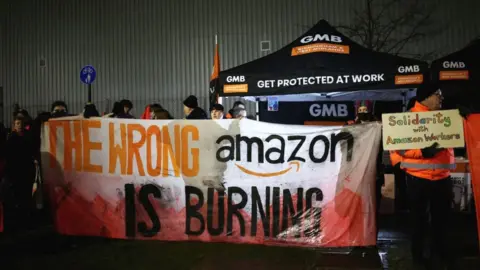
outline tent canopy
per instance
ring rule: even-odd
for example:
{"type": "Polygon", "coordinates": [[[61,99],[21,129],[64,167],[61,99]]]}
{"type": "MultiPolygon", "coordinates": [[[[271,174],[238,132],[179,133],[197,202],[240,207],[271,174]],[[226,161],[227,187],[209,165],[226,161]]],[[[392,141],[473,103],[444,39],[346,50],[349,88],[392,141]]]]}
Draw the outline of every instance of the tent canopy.
{"type": "MultiPolygon", "coordinates": [[[[284,95],[276,96],[274,97],[280,102],[296,102],[319,101],[344,101],[361,100],[384,101],[396,101],[403,100],[407,101],[412,98],[416,96],[416,90],[412,89],[392,89],[387,91],[383,90],[358,91],[342,92],[317,93],[305,94],[284,95]]],[[[267,101],[269,96],[261,96],[257,97],[249,96],[245,96],[244,99],[251,101],[267,101]]]]}
{"type": "Polygon", "coordinates": [[[340,33],[325,20],[321,20],[312,28],[303,35],[290,44],[275,52],[266,56],[231,69],[220,72],[218,90],[219,96],[239,96],[248,97],[294,95],[301,94],[339,92],[352,92],[370,90],[379,90],[383,91],[414,88],[421,84],[428,71],[428,64],[425,62],[373,51],[363,47],[340,33]]]}
{"type": "Polygon", "coordinates": [[[480,39],[478,39],[473,41],[466,47],[458,51],[445,56],[432,62],[431,67],[434,79],[441,81],[473,81],[480,82],[480,39]]]}

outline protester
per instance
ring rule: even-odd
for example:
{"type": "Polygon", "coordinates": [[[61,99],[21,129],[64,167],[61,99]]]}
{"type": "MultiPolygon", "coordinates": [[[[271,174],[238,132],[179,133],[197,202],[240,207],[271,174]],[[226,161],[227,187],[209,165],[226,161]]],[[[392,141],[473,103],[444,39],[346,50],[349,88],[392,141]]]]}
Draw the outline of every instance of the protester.
{"type": "MultiPolygon", "coordinates": [[[[379,215],[382,197],[382,187],[385,183],[384,179],[383,150],[383,146],[381,143],[378,153],[376,163],[376,187],[375,191],[376,197],[376,208],[377,230],[377,236],[379,231],[378,225],[379,215]]],[[[355,105],[356,109],[356,116],[355,121],[348,121],[346,125],[362,124],[377,121],[377,120],[373,114],[373,103],[367,99],[362,101],[357,101],[355,105]]]]}
{"type": "Polygon", "coordinates": [[[95,104],[89,103],[87,103],[84,108],[83,115],[84,118],[99,117],[100,115],[97,109],[96,108],[95,104]]]}
{"type": "Polygon", "coordinates": [[[6,222],[5,227],[9,230],[25,229],[29,224],[28,219],[31,215],[32,193],[32,187],[35,176],[35,168],[34,149],[29,131],[24,129],[24,119],[17,116],[14,120],[13,130],[8,137],[5,146],[5,177],[8,189],[8,195],[5,199],[5,208],[6,222]]]}
{"type": "MultiPolygon", "coordinates": [[[[432,260],[426,260],[424,256],[424,244],[427,231],[426,227],[430,216],[432,230],[433,250],[429,253],[438,255],[443,264],[448,267],[452,267],[454,257],[450,248],[449,237],[449,225],[452,197],[452,182],[450,176],[451,170],[455,169],[455,162],[453,149],[438,148],[438,143],[434,143],[430,146],[422,149],[391,152],[392,166],[398,166],[407,173],[407,192],[410,206],[411,224],[411,251],[415,265],[423,265],[430,264],[432,260]]],[[[418,89],[415,103],[410,112],[425,112],[438,110],[442,108],[443,95],[438,86],[432,83],[428,83],[418,89]]]]}
{"type": "Polygon", "coordinates": [[[364,101],[357,101],[355,105],[356,110],[355,112],[356,116],[355,120],[351,120],[347,122],[347,125],[356,124],[360,124],[366,122],[368,122],[377,121],[376,117],[373,114],[373,104],[371,101],[367,100],[362,100],[364,101]]]}
{"type": "Polygon", "coordinates": [[[68,113],[68,109],[67,104],[63,101],[55,101],[51,106],[51,117],[54,118],[62,117],[70,115],[68,113]]]}
{"type": "Polygon", "coordinates": [[[224,109],[223,105],[219,104],[214,104],[211,109],[210,116],[211,114],[211,119],[216,120],[224,119],[224,109]]]}
{"type": "Polygon", "coordinates": [[[245,118],[247,113],[244,107],[242,106],[236,106],[231,112],[232,118],[235,119],[241,119],[245,118]]]}
{"type": "Polygon", "coordinates": [[[236,101],[233,105],[232,107],[225,116],[225,118],[229,119],[234,118],[233,115],[234,110],[238,107],[245,109],[246,109],[246,108],[245,104],[241,101],[236,101]]]}
{"type": "Polygon", "coordinates": [[[27,110],[18,108],[15,112],[14,110],[13,116],[14,118],[19,117],[23,119],[23,123],[25,130],[30,130],[33,120],[27,110]]]}
{"type": "Polygon", "coordinates": [[[185,99],[183,103],[184,105],[184,113],[186,117],[186,119],[195,120],[203,119],[207,119],[207,115],[205,111],[201,108],[198,105],[198,100],[196,96],[192,95],[191,95],[185,99]]]}
{"type": "Polygon", "coordinates": [[[135,119],[135,118],[132,114],[131,116],[131,111],[133,108],[133,103],[129,100],[128,100],[125,99],[120,101],[120,105],[124,108],[123,109],[121,112],[117,112],[117,118],[128,119],[135,119]]]}
{"type": "Polygon", "coordinates": [[[157,120],[166,120],[170,119],[169,116],[169,112],[162,108],[155,108],[152,113],[152,118],[150,119],[157,120]]]}
{"type": "Polygon", "coordinates": [[[105,116],[106,117],[112,118],[129,119],[134,119],[135,117],[134,116],[130,114],[130,111],[133,106],[130,101],[126,100],[122,100],[124,101],[116,102],[114,103],[113,108],[111,113],[105,116]]]}
{"type": "Polygon", "coordinates": [[[417,101],[416,97],[414,97],[409,100],[406,110],[407,108],[407,111],[410,111],[415,105],[415,104],[417,101]]]}

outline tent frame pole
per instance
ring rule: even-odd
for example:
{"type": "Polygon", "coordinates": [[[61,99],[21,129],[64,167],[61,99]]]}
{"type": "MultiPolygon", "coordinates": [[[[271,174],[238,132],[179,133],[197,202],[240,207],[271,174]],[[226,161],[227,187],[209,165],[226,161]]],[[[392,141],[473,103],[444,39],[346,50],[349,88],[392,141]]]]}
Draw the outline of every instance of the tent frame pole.
{"type": "Polygon", "coordinates": [[[255,113],[256,121],[260,121],[259,112],[259,98],[256,98],[255,101],[255,113]]]}

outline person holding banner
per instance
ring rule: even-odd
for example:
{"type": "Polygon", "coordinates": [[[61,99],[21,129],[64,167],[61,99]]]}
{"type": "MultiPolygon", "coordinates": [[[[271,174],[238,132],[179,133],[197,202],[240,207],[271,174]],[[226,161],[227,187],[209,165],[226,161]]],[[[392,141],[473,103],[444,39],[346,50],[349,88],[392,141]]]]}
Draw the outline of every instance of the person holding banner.
{"type": "Polygon", "coordinates": [[[191,95],[185,99],[183,103],[184,105],[184,111],[186,118],[186,119],[195,120],[202,120],[207,119],[207,116],[204,110],[198,106],[198,100],[196,96],[192,95],[191,95]]]}
{"type": "Polygon", "coordinates": [[[210,115],[212,120],[217,120],[224,119],[224,109],[223,105],[219,104],[214,104],[211,109],[210,115]]]}
{"type": "MultiPolygon", "coordinates": [[[[425,227],[428,223],[428,214],[430,214],[433,234],[432,239],[433,254],[438,255],[445,268],[440,269],[452,269],[454,255],[449,248],[449,229],[448,224],[452,198],[452,185],[450,174],[455,167],[455,161],[453,149],[447,149],[439,148],[437,142],[424,149],[415,149],[400,151],[391,151],[391,157],[392,165],[399,167],[406,172],[407,193],[410,206],[411,226],[411,249],[413,260],[416,265],[427,267],[433,261],[427,261],[424,256],[424,244],[426,232],[425,227]]],[[[443,96],[438,86],[432,83],[428,83],[417,89],[416,101],[410,112],[422,112],[440,110],[442,106],[443,96]]]]}

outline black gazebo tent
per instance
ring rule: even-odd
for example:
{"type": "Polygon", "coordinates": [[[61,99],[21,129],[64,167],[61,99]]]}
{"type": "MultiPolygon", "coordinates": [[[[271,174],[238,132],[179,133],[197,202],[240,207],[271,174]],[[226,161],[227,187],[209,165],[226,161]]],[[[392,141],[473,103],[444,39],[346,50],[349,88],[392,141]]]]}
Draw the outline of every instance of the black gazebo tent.
{"type": "Polygon", "coordinates": [[[480,83],[480,39],[476,39],[464,48],[458,51],[445,56],[432,62],[431,67],[434,79],[440,81],[467,81],[480,83]]]}
{"type": "Polygon", "coordinates": [[[444,107],[447,109],[456,108],[460,105],[471,109],[475,111],[480,111],[480,105],[478,101],[480,98],[480,39],[472,41],[468,46],[460,50],[433,61],[431,67],[432,75],[433,79],[439,83],[445,97],[444,107]]]}
{"type": "MultiPolygon", "coordinates": [[[[366,97],[373,100],[399,100],[404,94],[393,97],[394,93],[400,89],[405,90],[415,88],[422,83],[428,71],[428,66],[425,62],[373,51],[363,47],[340,33],[325,20],[321,20],[312,28],[293,42],[274,53],[231,69],[220,72],[218,88],[216,90],[220,96],[231,96],[254,97],[274,96],[285,97],[281,101],[290,100],[284,95],[299,95],[312,96],[309,94],[336,99],[339,94],[341,99],[346,100],[362,99],[365,97],[346,96],[347,93],[369,92],[366,97]],[[383,98],[376,98],[374,93],[381,93],[383,98]]],[[[306,100],[316,100],[307,96],[306,100]]]]}

